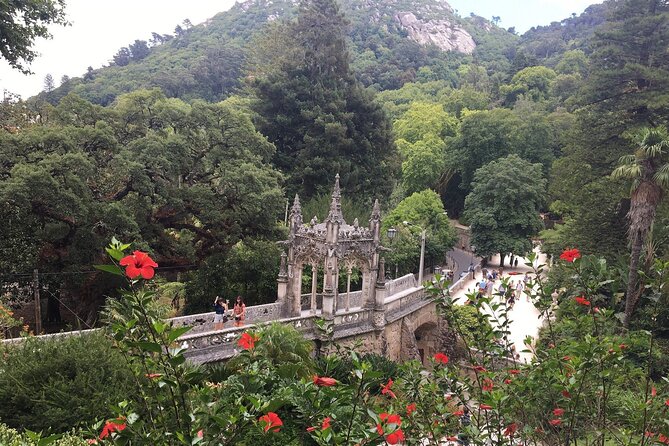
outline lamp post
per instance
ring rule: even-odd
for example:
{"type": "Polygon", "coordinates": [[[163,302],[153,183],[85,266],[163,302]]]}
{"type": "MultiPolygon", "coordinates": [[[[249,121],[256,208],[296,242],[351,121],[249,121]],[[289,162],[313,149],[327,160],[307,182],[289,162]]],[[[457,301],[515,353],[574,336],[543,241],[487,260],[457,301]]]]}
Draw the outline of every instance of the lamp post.
{"type": "Polygon", "coordinates": [[[421,248],[419,268],[419,276],[418,280],[419,284],[423,284],[424,263],[425,247],[426,229],[420,226],[409,222],[404,220],[403,224],[407,226],[411,225],[419,227],[421,230],[421,248]]]}
{"type": "MultiPolygon", "coordinates": [[[[392,243],[397,234],[397,230],[393,227],[390,227],[387,231],[387,235],[391,242],[392,245],[392,243]]],[[[398,273],[398,264],[396,261],[395,275],[395,279],[397,279],[398,273]]],[[[390,273],[387,275],[390,276],[390,273]]]]}

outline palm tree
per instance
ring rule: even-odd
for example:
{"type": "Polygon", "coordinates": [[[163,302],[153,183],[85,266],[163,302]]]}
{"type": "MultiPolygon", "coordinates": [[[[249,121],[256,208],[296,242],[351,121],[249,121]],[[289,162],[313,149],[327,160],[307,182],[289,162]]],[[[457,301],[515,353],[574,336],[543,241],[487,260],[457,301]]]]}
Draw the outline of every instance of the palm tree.
{"type": "Polygon", "coordinates": [[[627,215],[629,219],[629,236],[631,247],[628,282],[626,297],[624,326],[629,327],[630,319],[641,293],[641,289],[638,285],[639,275],[639,262],[642,248],[652,227],[657,209],[663,197],[664,189],[669,188],[669,135],[664,127],[645,128],[635,136],[638,148],[634,154],[625,156],[620,159],[620,165],[612,173],[612,178],[625,178],[633,180],[630,198],[630,209],[627,215]]]}

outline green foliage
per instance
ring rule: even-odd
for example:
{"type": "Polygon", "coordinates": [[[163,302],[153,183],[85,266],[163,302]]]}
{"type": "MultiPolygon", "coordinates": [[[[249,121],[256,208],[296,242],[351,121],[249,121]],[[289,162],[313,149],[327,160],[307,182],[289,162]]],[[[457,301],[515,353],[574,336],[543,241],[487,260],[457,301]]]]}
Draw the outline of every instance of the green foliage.
{"type": "Polygon", "coordinates": [[[381,230],[386,240],[383,245],[390,247],[391,251],[385,256],[388,265],[398,265],[400,274],[417,270],[420,253],[421,233],[424,228],[426,232],[425,254],[427,265],[443,262],[444,253],[453,247],[456,241],[455,229],[451,225],[439,197],[433,190],[425,190],[413,194],[403,200],[384,218],[381,230]],[[389,228],[393,228],[397,231],[396,236],[392,241],[387,239],[387,232],[389,228]]]}
{"type": "Polygon", "coordinates": [[[275,38],[283,39],[284,53],[267,55],[276,66],[265,74],[257,76],[253,84],[258,100],[255,109],[260,117],[260,128],[277,147],[275,164],[288,175],[288,196],[298,192],[305,199],[329,190],[332,179],[336,173],[340,173],[342,187],[350,194],[370,199],[389,195],[392,182],[388,171],[393,165],[391,156],[394,151],[390,133],[390,125],[378,104],[374,102],[372,93],[364,90],[355,79],[349,67],[349,58],[345,35],[346,21],[333,0],[306,1],[301,4],[297,22],[290,24],[287,32],[276,31],[275,38]]]}
{"type": "Polygon", "coordinates": [[[44,437],[40,434],[34,433],[21,433],[14,429],[13,430],[0,422],[0,443],[4,446],[41,446],[45,445],[60,446],[85,446],[89,444],[87,441],[73,434],[56,435],[44,437]]]}
{"type": "Polygon", "coordinates": [[[543,66],[526,67],[514,75],[510,84],[501,88],[500,93],[506,97],[506,104],[513,104],[521,95],[535,101],[540,101],[548,98],[551,83],[557,74],[551,69],[543,66]]]}
{"type": "Polygon", "coordinates": [[[516,155],[511,155],[488,164],[476,171],[472,192],[465,201],[465,217],[472,227],[472,245],[476,246],[476,253],[485,257],[497,253],[513,253],[523,255],[532,249],[531,238],[536,235],[541,227],[538,212],[544,200],[546,182],[542,175],[541,166],[524,161],[516,155]]]}
{"type": "Polygon", "coordinates": [[[65,17],[65,0],[25,0],[20,2],[5,3],[0,11],[0,33],[3,37],[0,42],[0,55],[8,62],[11,67],[19,70],[26,74],[31,72],[25,65],[29,65],[36,58],[38,54],[33,48],[34,43],[37,38],[51,38],[48,25],[64,25],[68,24],[65,17]]]}
{"type": "Polygon", "coordinates": [[[57,338],[46,340],[28,337],[21,344],[4,346],[2,353],[4,358],[0,366],[0,420],[11,427],[53,433],[65,432],[74,427],[86,427],[106,416],[109,406],[129,397],[133,378],[122,356],[112,348],[112,344],[103,332],[98,332],[69,337],[57,338]]]}

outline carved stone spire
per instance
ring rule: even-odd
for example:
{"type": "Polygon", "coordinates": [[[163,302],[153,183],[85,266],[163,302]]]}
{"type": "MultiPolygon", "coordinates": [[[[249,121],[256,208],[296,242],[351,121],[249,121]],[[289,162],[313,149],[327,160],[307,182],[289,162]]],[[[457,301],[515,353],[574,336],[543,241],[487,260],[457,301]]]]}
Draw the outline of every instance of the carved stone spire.
{"type": "Polygon", "coordinates": [[[380,220],[381,216],[380,206],[379,201],[377,198],[374,203],[370,219],[370,223],[375,222],[380,220]]]}
{"type": "Polygon", "coordinates": [[[303,222],[302,217],[300,200],[297,194],[295,196],[293,205],[290,212],[290,216],[291,228],[297,228],[301,226],[303,222]]]}
{"type": "Polygon", "coordinates": [[[339,223],[343,223],[343,217],[341,207],[341,193],[339,179],[339,174],[336,174],[334,187],[332,195],[332,199],[328,216],[327,221],[335,222],[339,223]]]}
{"type": "Polygon", "coordinates": [[[382,256],[379,260],[378,272],[377,277],[377,285],[381,286],[385,285],[386,278],[385,274],[385,260],[382,256]]]}

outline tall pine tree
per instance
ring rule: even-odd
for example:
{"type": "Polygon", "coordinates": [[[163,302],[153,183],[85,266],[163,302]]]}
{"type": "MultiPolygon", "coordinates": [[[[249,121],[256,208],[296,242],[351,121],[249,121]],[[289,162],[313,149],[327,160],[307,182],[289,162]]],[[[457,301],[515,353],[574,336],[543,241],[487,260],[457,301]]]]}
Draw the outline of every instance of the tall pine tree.
{"type": "Polygon", "coordinates": [[[257,97],[256,110],[261,117],[260,128],[277,147],[276,165],[288,175],[288,192],[308,197],[328,191],[335,173],[340,173],[342,186],[351,194],[366,198],[388,195],[391,188],[392,168],[396,167],[391,157],[394,151],[390,123],[370,92],[366,91],[357,83],[349,66],[349,56],[346,41],[348,23],[334,0],[302,0],[296,21],[282,28],[278,27],[272,36],[282,41],[282,56],[271,54],[272,65],[257,73],[254,84],[257,97]]]}

